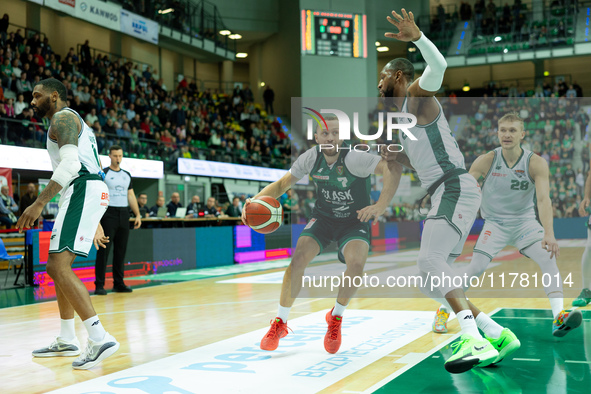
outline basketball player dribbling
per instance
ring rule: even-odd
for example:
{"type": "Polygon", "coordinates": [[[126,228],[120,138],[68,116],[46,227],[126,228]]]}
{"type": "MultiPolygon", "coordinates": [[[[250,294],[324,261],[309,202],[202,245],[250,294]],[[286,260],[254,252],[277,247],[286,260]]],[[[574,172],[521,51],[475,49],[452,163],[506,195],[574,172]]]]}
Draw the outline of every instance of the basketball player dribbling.
{"type": "MultiPolygon", "coordinates": [[[[470,168],[470,174],[477,180],[484,178],[482,182],[482,202],[480,210],[485,223],[474,249],[473,258],[468,266],[457,271],[461,276],[480,277],[495,256],[508,245],[516,246],[523,255],[535,261],[541,268],[544,286],[551,305],[553,319],[552,332],[553,336],[562,337],[582,323],[582,313],[578,310],[564,311],[562,280],[556,261],[559,254],[559,246],[554,236],[553,225],[553,213],[549,192],[549,169],[545,160],[532,152],[521,148],[520,144],[525,136],[524,123],[517,113],[508,113],[498,120],[498,136],[501,146],[477,158],[470,168]],[[536,217],[536,204],[539,212],[539,223],[536,217]]],[[[433,330],[439,333],[447,331],[445,325],[450,312],[443,304],[436,313],[433,330]]],[[[509,338],[513,340],[513,347],[518,347],[519,342],[508,328],[501,332],[501,326],[494,326],[493,345],[509,338]]]]}
{"type": "MultiPolygon", "coordinates": [[[[343,141],[339,140],[339,124],[337,118],[326,116],[326,126],[316,128],[315,139],[318,145],[306,151],[296,160],[290,170],[279,180],[267,186],[253,198],[264,196],[277,198],[283,194],[302,178],[310,175],[316,187],[317,200],[311,218],[298,239],[290,264],[284,275],[277,316],[271,322],[271,327],[260,343],[261,349],[271,351],[277,349],[280,339],[288,334],[287,320],[291,308],[302,287],[302,278],[305,269],[312,260],[316,256],[334,240],[338,243],[338,259],[346,264],[345,277],[353,278],[362,276],[369,249],[370,239],[370,227],[368,221],[373,218],[375,223],[378,217],[383,214],[394,195],[400,181],[402,166],[394,162],[386,162],[377,155],[351,150],[343,149],[343,141]],[[376,205],[370,205],[370,174],[383,174],[384,183],[382,192],[376,205]]],[[[339,290],[335,306],[326,316],[328,327],[324,342],[325,351],[336,354],[341,344],[341,326],[345,309],[358,288],[344,280],[339,290]]],[[[242,214],[243,221],[247,224],[246,207],[251,201],[247,199],[242,214]]]]}
{"type": "Polygon", "coordinates": [[[51,78],[40,81],[34,88],[31,106],[39,116],[48,118],[50,122],[47,139],[47,148],[54,172],[48,185],[39,196],[33,205],[27,208],[16,224],[21,231],[30,228],[41,213],[45,205],[59,193],[61,194],[59,210],[50,240],[49,255],[46,268],[48,274],[54,281],[61,321],[60,334],[49,346],[33,351],[33,357],[80,356],[72,363],[73,369],[89,369],[116,352],[120,345],[115,338],[105,331],[94,309],[87,289],[71,268],[76,256],[87,256],[93,244],[98,248],[108,242],[100,225],[100,220],[109,205],[108,187],[104,182],[95,139],[92,129],[85,124],[79,114],[66,106],[67,88],[58,80],[51,78]],[[79,315],[89,335],[86,349],[81,353],[80,344],[76,336],[74,322],[74,311],[79,315]]]}

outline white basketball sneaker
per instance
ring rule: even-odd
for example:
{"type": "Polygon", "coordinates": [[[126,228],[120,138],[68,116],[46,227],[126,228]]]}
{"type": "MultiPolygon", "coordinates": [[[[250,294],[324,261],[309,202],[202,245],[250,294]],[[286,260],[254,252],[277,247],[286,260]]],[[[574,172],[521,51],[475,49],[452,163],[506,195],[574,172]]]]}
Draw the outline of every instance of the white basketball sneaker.
{"type": "Polygon", "coordinates": [[[102,341],[96,342],[88,338],[87,346],[83,353],[72,363],[73,369],[89,369],[100,363],[103,360],[115,353],[120,348],[120,343],[112,336],[108,333],[106,333],[102,341]]]}
{"type": "Polygon", "coordinates": [[[81,352],[81,347],[79,342],[77,338],[70,340],[65,340],[58,336],[54,340],[49,346],[35,350],[32,353],[33,357],[65,357],[78,356],[81,352]]]}

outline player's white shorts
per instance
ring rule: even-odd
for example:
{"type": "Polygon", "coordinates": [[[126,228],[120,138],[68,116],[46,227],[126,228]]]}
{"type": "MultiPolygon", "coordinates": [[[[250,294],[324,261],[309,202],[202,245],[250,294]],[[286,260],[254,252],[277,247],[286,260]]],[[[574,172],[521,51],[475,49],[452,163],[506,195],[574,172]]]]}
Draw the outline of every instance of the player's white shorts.
{"type": "Polygon", "coordinates": [[[460,240],[451,253],[452,256],[459,256],[476,218],[481,201],[481,191],[479,186],[474,177],[467,173],[450,178],[437,188],[431,197],[432,207],[427,216],[426,220],[431,219],[445,219],[460,236],[460,240]]]}
{"type": "Polygon", "coordinates": [[[544,234],[544,228],[535,220],[525,220],[521,222],[516,222],[512,224],[504,223],[501,225],[492,221],[486,220],[477,242],[475,246],[474,251],[485,255],[492,260],[496,255],[508,245],[516,247],[524,255],[523,250],[532,245],[543,240],[544,234]]]}
{"type": "Polygon", "coordinates": [[[89,180],[87,176],[75,180],[61,196],[61,204],[52,233],[50,241],[49,253],[59,253],[65,250],[86,258],[93,244],[94,235],[102,217],[106,211],[109,203],[108,187],[102,180],[93,178],[89,180]]]}

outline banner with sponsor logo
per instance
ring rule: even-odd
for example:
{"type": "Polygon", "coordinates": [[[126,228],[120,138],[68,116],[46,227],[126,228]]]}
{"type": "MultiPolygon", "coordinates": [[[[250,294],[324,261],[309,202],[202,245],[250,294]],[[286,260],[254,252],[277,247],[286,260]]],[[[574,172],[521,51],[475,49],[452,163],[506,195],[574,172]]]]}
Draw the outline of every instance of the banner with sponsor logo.
{"type": "Polygon", "coordinates": [[[120,17],[121,7],[117,5],[94,0],[77,0],[76,5],[76,11],[75,16],[86,21],[93,23],[112,30],[120,31],[120,17]]]}
{"type": "Polygon", "coordinates": [[[76,11],[76,3],[81,0],[44,0],[44,5],[54,9],[71,15],[75,15],[76,11]]]}
{"type": "Polygon", "coordinates": [[[121,32],[128,34],[140,39],[145,40],[154,44],[158,44],[159,27],[158,23],[125,10],[121,9],[120,14],[120,28],[121,32]]]}
{"type": "MultiPolygon", "coordinates": [[[[52,166],[48,152],[44,149],[28,148],[4,145],[0,145],[0,167],[6,167],[16,169],[21,169],[45,171],[52,171],[52,166]]],[[[164,177],[163,170],[163,161],[148,160],[128,158],[124,158],[121,167],[131,173],[132,177],[160,179],[164,177]]],[[[103,167],[107,166],[110,162],[109,156],[100,155],[100,159],[103,167]]]]}

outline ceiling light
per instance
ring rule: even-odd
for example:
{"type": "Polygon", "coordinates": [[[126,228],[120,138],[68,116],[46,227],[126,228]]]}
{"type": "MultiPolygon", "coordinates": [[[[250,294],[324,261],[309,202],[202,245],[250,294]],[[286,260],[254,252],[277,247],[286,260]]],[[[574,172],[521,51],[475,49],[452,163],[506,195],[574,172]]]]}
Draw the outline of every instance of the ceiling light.
{"type": "Polygon", "coordinates": [[[382,44],[378,41],[376,41],[375,44],[376,47],[378,47],[382,44]]]}
{"type": "Polygon", "coordinates": [[[227,30],[223,30],[219,31],[219,34],[222,35],[226,36],[231,34],[231,31],[227,30]]]}
{"type": "Polygon", "coordinates": [[[173,8],[169,8],[164,10],[159,10],[158,13],[163,15],[166,14],[171,13],[169,12],[174,12],[174,9],[173,8]]]}
{"type": "Polygon", "coordinates": [[[261,82],[260,85],[262,87],[266,86],[265,85],[265,82],[261,82]]]}
{"type": "Polygon", "coordinates": [[[239,34],[232,34],[228,36],[230,37],[228,38],[235,40],[240,39],[243,37],[239,34]]]}
{"type": "Polygon", "coordinates": [[[462,89],[465,93],[466,92],[470,91],[470,85],[467,83],[466,82],[462,89]]]}
{"type": "Polygon", "coordinates": [[[238,58],[245,58],[249,55],[246,53],[237,53],[236,56],[238,58]]]}
{"type": "Polygon", "coordinates": [[[549,74],[550,76],[549,71],[544,71],[543,75],[545,76],[549,76],[549,74]]]}
{"type": "Polygon", "coordinates": [[[418,48],[414,47],[409,47],[408,50],[410,52],[416,52],[416,49],[418,48]]]}
{"type": "Polygon", "coordinates": [[[500,36],[496,36],[494,39],[495,42],[498,42],[502,40],[502,37],[500,36]]]}
{"type": "Polygon", "coordinates": [[[506,53],[508,53],[508,49],[506,47],[503,52],[506,53]]]}
{"type": "Polygon", "coordinates": [[[377,51],[380,52],[385,52],[389,51],[389,48],[386,46],[381,46],[377,48],[377,51]]]}

